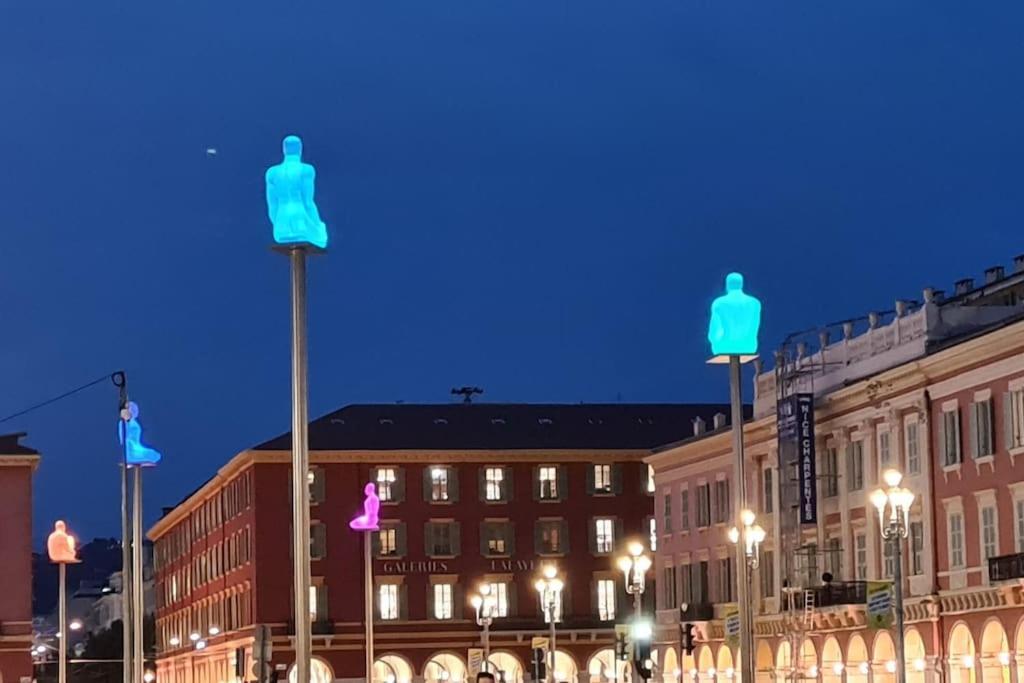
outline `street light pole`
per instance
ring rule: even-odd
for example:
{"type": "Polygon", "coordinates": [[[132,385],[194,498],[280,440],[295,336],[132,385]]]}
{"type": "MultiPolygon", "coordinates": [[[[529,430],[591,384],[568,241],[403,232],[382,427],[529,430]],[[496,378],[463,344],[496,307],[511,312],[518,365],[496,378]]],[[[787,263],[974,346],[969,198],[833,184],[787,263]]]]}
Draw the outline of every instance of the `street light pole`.
{"type": "MultiPolygon", "coordinates": [[[[747,509],[747,500],[743,430],[741,356],[732,353],[729,357],[730,378],[731,426],[734,456],[734,468],[737,493],[734,506],[736,519],[742,520],[743,511],[747,509]]],[[[753,612],[749,592],[751,577],[745,552],[741,544],[736,544],[735,553],[735,562],[738,572],[742,572],[742,579],[737,575],[737,598],[739,606],[740,630],[740,650],[742,665],[742,676],[744,683],[753,683],[755,674],[754,651],[754,631],[753,612]]]]}
{"type": "Polygon", "coordinates": [[[476,612],[476,624],[482,627],[482,642],[484,653],[483,670],[489,672],[490,668],[489,658],[490,654],[489,629],[496,611],[496,599],[491,594],[491,588],[489,584],[485,583],[479,587],[479,593],[472,596],[470,601],[476,612]]]}
{"type": "Polygon", "coordinates": [[[556,650],[556,633],[555,626],[557,605],[563,586],[563,582],[557,575],[557,568],[552,564],[548,564],[543,568],[542,577],[534,584],[539,594],[543,610],[549,622],[549,650],[550,656],[549,660],[548,681],[552,683],[556,681],[555,672],[556,650]]]}
{"type": "MultiPolygon", "coordinates": [[[[645,590],[646,573],[651,565],[651,560],[644,552],[644,547],[640,542],[634,541],[627,546],[628,554],[619,558],[618,565],[624,576],[625,589],[628,595],[633,596],[635,617],[634,622],[634,629],[640,624],[642,617],[642,597],[645,590]]],[[[634,656],[632,663],[633,682],[635,683],[641,679],[636,656],[634,656]]],[[[638,646],[634,632],[634,648],[638,646]]]]}
{"type": "Polygon", "coordinates": [[[883,474],[883,480],[888,488],[874,490],[870,497],[878,512],[882,538],[893,546],[894,572],[894,605],[896,616],[897,637],[896,642],[896,670],[898,683],[906,683],[906,671],[904,649],[904,619],[903,600],[902,541],[909,536],[909,515],[916,494],[906,488],[901,488],[902,474],[894,469],[888,469],[883,474]]]}

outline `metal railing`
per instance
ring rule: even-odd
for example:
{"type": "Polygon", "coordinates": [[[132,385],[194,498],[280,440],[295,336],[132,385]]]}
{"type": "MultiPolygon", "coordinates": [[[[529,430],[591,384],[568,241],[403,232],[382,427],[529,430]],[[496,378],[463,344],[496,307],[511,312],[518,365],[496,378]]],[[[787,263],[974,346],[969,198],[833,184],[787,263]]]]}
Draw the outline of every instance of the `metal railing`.
{"type": "Polygon", "coordinates": [[[994,582],[1024,578],[1024,553],[1012,554],[988,558],[988,563],[989,581],[994,582]]]}
{"type": "MultiPolygon", "coordinates": [[[[828,607],[832,606],[865,604],[867,595],[867,581],[849,581],[847,582],[832,582],[828,584],[808,588],[796,592],[792,605],[793,609],[804,610],[805,592],[813,593],[814,607],[828,607]]],[[[789,609],[791,603],[787,600],[783,604],[783,609],[789,609]]]]}

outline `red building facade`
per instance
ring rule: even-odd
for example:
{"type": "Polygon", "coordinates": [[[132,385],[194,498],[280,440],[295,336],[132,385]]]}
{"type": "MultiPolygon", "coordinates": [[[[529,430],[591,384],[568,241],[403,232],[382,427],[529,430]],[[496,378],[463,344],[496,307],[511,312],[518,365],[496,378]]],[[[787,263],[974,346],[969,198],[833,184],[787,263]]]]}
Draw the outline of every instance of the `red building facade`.
{"type": "MultiPolygon", "coordinates": [[[[364,678],[362,539],[348,528],[348,520],[361,511],[363,484],[374,480],[381,498],[381,531],[374,535],[375,680],[386,682],[465,680],[467,649],[480,646],[480,632],[468,597],[486,582],[497,597],[499,613],[491,627],[491,660],[510,683],[528,680],[531,637],[548,633],[533,585],[543,563],[556,565],[565,583],[557,628],[556,675],[565,682],[614,675],[613,626],[630,612],[621,576],[613,564],[627,538],[651,538],[652,487],[643,458],[654,446],[679,439],[697,415],[710,421],[724,406],[618,405],[542,406],[473,404],[430,406],[350,406],[310,424],[311,541],[313,588],[311,592],[316,682],[364,678]]],[[[240,658],[250,663],[254,625],[270,625],[274,636],[274,662],[287,671],[293,659],[289,636],[293,631],[290,542],[290,437],[285,435],[236,456],[207,484],[167,514],[149,533],[156,544],[158,679],[180,683],[234,680],[240,658]]]]}

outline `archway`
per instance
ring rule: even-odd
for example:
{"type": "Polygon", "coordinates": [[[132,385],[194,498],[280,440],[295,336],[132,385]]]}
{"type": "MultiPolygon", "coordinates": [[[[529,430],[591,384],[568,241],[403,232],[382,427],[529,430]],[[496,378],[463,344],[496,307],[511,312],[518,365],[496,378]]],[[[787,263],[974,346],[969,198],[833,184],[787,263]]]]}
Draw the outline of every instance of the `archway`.
{"type": "Polygon", "coordinates": [[[819,666],[822,683],[841,683],[845,666],[840,646],[838,640],[833,636],[829,636],[823,643],[821,661],[819,666]]]}
{"type": "Polygon", "coordinates": [[[378,657],[374,662],[373,677],[375,683],[411,683],[413,676],[413,669],[409,662],[402,656],[395,654],[389,654],[378,657]]]}
{"type": "Polygon", "coordinates": [[[923,639],[916,628],[912,627],[906,630],[904,648],[904,656],[906,671],[907,683],[925,683],[926,653],[923,639]]]}
{"type": "MultiPolygon", "coordinates": [[[[311,658],[310,675],[311,683],[333,683],[333,673],[328,663],[324,660],[315,656],[311,658]]],[[[288,677],[289,683],[297,683],[297,670],[293,663],[289,672],[288,677]]]]}
{"type": "Polygon", "coordinates": [[[719,679],[729,683],[738,680],[738,675],[735,668],[733,658],[733,653],[728,645],[722,644],[718,651],[716,662],[716,669],[719,679]]]}
{"type": "Polygon", "coordinates": [[[1010,683],[1010,668],[1011,657],[1005,629],[998,618],[992,618],[986,623],[982,634],[980,658],[982,683],[1010,683]]]}
{"type": "Polygon", "coordinates": [[[784,640],[779,643],[776,654],[775,663],[776,680],[789,680],[791,674],[793,670],[793,661],[791,644],[788,640],[784,640]]]}
{"type": "Polygon", "coordinates": [[[683,655],[681,667],[682,674],[681,681],[692,683],[698,679],[698,671],[695,657],[691,651],[691,653],[683,655]]]}
{"type": "Polygon", "coordinates": [[[562,650],[556,650],[554,661],[554,672],[555,683],[574,683],[577,681],[578,669],[575,661],[570,654],[562,650]]]}
{"type": "Polygon", "coordinates": [[[771,683],[774,679],[774,659],[770,645],[764,639],[757,642],[755,665],[755,675],[756,683],[771,683]]]}
{"type": "Polygon", "coordinates": [[[859,634],[855,634],[850,637],[847,645],[846,662],[845,670],[847,678],[847,683],[867,683],[870,671],[870,666],[868,653],[865,641],[859,634]]]}
{"type": "Polygon", "coordinates": [[[495,676],[498,683],[522,683],[523,677],[523,666],[519,658],[509,652],[503,651],[491,652],[488,660],[489,664],[488,668],[495,676]]]}
{"type": "Polygon", "coordinates": [[[717,677],[717,673],[715,667],[715,660],[710,647],[706,645],[701,647],[697,655],[697,669],[699,673],[698,681],[716,681],[717,677]]]}
{"type": "Polygon", "coordinates": [[[948,666],[950,673],[950,683],[976,683],[975,668],[976,663],[975,659],[976,653],[973,636],[965,623],[960,622],[955,625],[950,634],[948,651],[949,655],[948,666]]]}
{"type": "Polygon", "coordinates": [[[675,650],[671,646],[664,649],[664,663],[661,671],[663,683],[678,683],[681,676],[681,670],[675,650]]]}
{"type": "Polygon", "coordinates": [[[816,679],[818,675],[819,671],[816,648],[810,638],[805,637],[802,642],[800,647],[798,660],[795,663],[797,670],[802,673],[804,679],[816,679]]]}
{"type": "Polygon", "coordinates": [[[614,649],[609,648],[596,651],[589,659],[587,669],[591,683],[620,683],[625,680],[627,667],[629,663],[615,658],[614,649]]]}
{"type": "Polygon", "coordinates": [[[872,667],[874,676],[873,683],[896,683],[896,676],[897,666],[895,658],[895,646],[892,637],[888,631],[879,631],[875,637],[872,649],[872,667]]]}
{"type": "Polygon", "coordinates": [[[433,655],[424,666],[423,677],[426,683],[459,683],[466,680],[466,669],[463,660],[457,655],[447,652],[441,652],[433,655]]]}

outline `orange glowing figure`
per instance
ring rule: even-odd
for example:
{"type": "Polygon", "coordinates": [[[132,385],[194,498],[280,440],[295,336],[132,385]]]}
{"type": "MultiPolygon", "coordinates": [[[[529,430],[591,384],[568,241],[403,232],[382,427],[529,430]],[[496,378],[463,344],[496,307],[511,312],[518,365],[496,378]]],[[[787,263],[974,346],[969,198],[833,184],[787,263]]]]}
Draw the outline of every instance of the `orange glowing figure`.
{"type": "Polygon", "coordinates": [[[58,564],[79,563],[76,553],[76,541],[74,537],[67,532],[65,522],[58,520],[54,526],[54,531],[48,536],[47,546],[50,562],[58,564]]]}

